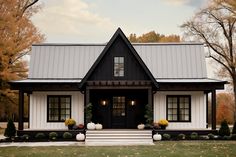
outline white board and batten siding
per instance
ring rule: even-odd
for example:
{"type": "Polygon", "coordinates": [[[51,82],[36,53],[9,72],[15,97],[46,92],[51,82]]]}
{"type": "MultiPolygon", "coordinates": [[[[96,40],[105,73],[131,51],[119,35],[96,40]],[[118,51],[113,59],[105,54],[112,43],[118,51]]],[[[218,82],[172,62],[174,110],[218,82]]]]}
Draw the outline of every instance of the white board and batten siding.
{"type": "Polygon", "coordinates": [[[47,92],[43,91],[45,92],[33,92],[30,96],[30,129],[48,130],[49,129],[67,129],[67,128],[64,123],[65,122],[47,122],[47,95],[71,95],[71,117],[75,120],[77,124],[83,124],[84,122],[84,95],[79,92],[73,92],[75,91],[69,92],[47,92]]]}
{"type": "Polygon", "coordinates": [[[206,97],[204,93],[205,92],[189,92],[175,91],[171,92],[170,91],[166,92],[157,92],[154,96],[154,122],[156,122],[160,120],[161,119],[166,119],[166,113],[167,115],[166,106],[166,96],[169,95],[191,95],[191,122],[169,122],[167,129],[192,129],[205,129],[206,127],[206,97]]]}

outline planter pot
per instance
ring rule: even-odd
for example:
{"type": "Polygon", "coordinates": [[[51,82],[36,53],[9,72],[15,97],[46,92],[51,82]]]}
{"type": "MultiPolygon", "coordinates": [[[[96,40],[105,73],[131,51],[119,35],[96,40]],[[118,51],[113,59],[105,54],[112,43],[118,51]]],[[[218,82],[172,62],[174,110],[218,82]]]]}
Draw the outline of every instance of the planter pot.
{"type": "Polygon", "coordinates": [[[154,136],[153,134],[153,140],[156,141],[160,141],[162,138],[163,137],[159,134],[155,134],[154,136]]]}
{"type": "Polygon", "coordinates": [[[84,141],[85,139],[85,135],[80,133],[76,135],[76,140],[79,141],[84,141]]]}
{"type": "Polygon", "coordinates": [[[87,129],[90,130],[95,130],[95,128],[96,128],[94,123],[91,122],[87,124],[87,129]]]}
{"type": "Polygon", "coordinates": [[[73,126],[75,125],[68,125],[68,130],[73,130],[73,126]]]}
{"type": "Polygon", "coordinates": [[[162,125],[159,127],[163,130],[167,129],[165,128],[167,127],[162,125]]]}

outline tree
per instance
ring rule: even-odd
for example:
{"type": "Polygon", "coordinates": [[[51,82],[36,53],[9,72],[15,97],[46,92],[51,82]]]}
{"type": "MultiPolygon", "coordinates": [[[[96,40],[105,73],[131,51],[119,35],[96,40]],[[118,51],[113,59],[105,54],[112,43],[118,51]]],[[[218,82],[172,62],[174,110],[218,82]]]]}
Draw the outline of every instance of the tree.
{"type": "Polygon", "coordinates": [[[234,98],[234,121],[236,121],[236,62],[236,50],[235,52],[236,47],[235,43],[236,23],[235,5],[233,6],[231,5],[236,3],[235,2],[227,3],[231,1],[221,0],[211,0],[209,4],[206,8],[200,10],[193,18],[186,22],[181,26],[185,31],[185,35],[190,37],[195,40],[199,40],[207,45],[210,49],[210,56],[221,68],[219,73],[225,77],[229,78],[233,88],[234,98]]]}
{"type": "Polygon", "coordinates": [[[161,42],[180,42],[180,37],[177,35],[171,35],[167,36],[163,35],[160,34],[155,32],[156,31],[151,31],[149,32],[137,37],[136,34],[130,34],[129,39],[132,42],[140,43],[144,43],[161,42]]]}
{"type": "Polygon", "coordinates": [[[234,102],[233,95],[229,93],[220,93],[218,94],[217,95],[217,100],[216,105],[217,103],[217,109],[216,118],[217,124],[219,124],[224,120],[226,120],[228,123],[233,124],[233,112],[234,104],[233,106],[234,102]]]}
{"type": "Polygon", "coordinates": [[[17,111],[17,95],[16,91],[11,91],[9,86],[8,81],[26,78],[27,74],[27,64],[24,57],[30,50],[31,44],[42,42],[44,38],[33,24],[31,20],[32,16],[39,11],[39,5],[37,4],[38,0],[0,0],[0,108],[0,114],[2,115],[7,114],[9,117],[10,112],[17,111]]]}

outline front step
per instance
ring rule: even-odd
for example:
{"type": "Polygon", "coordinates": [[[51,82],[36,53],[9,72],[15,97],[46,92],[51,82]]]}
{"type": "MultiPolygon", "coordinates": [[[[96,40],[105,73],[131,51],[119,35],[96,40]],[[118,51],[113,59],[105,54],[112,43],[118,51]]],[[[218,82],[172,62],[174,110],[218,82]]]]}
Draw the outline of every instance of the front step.
{"type": "Polygon", "coordinates": [[[153,144],[152,133],[152,131],[150,130],[117,130],[109,129],[105,129],[103,130],[88,130],[86,131],[86,135],[85,144],[88,145],[148,145],[153,144]]]}

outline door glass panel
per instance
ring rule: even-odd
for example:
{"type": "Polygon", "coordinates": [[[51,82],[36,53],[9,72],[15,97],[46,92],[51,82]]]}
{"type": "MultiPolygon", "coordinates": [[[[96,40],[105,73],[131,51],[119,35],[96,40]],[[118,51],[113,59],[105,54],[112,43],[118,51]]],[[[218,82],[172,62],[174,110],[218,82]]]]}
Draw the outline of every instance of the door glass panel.
{"type": "Polygon", "coordinates": [[[125,116],[125,97],[113,97],[113,116],[125,116]]]}

